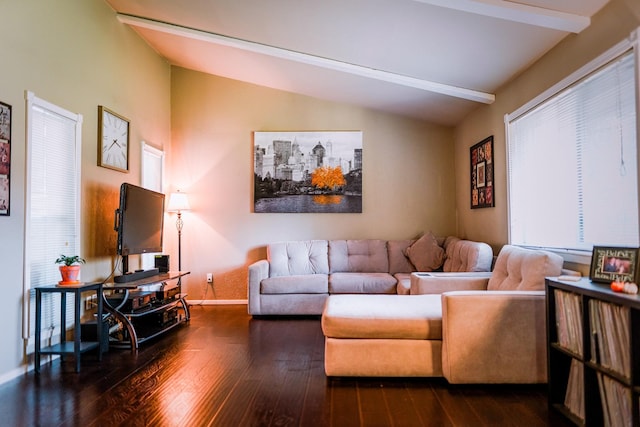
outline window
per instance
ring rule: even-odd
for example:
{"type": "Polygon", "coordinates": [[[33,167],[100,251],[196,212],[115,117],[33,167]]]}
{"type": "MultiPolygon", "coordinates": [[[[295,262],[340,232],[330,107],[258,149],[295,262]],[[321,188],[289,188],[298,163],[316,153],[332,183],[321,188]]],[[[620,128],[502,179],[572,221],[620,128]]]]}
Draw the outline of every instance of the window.
{"type": "MultiPolygon", "coordinates": [[[[38,98],[32,92],[27,92],[27,194],[26,199],[24,287],[25,291],[25,302],[30,304],[25,309],[25,338],[33,336],[35,299],[32,288],[39,285],[57,283],[60,279],[59,267],[53,262],[61,254],[82,256],[80,246],[80,157],[82,116],[72,113],[38,98]]],[[[43,298],[43,329],[50,331],[43,337],[58,335],[60,331],[59,300],[60,294],[45,294],[43,298]]],[[[69,323],[73,322],[73,301],[68,301],[67,306],[70,312],[67,318],[69,323]]]]}
{"type": "Polygon", "coordinates": [[[514,113],[506,116],[507,138],[509,206],[509,239],[511,244],[527,246],[591,252],[593,245],[639,246],[637,150],[637,98],[638,94],[637,41],[632,41],[625,41],[514,113]]]}
{"type": "MultiPolygon", "coordinates": [[[[163,192],[164,162],[164,152],[142,141],[142,163],[141,167],[142,171],[142,179],[141,186],[148,189],[159,192],[163,192]]],[[[155,264],[155,254],[141,254],[141,269],[147,269],[154,268],[155,264]]]]}

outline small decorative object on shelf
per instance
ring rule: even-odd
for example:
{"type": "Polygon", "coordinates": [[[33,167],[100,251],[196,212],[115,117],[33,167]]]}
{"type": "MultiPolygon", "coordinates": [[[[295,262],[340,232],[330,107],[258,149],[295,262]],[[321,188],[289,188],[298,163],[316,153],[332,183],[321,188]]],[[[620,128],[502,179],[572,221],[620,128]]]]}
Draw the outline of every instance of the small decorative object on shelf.
{"type": "Polygon", "coordinates": [[[613,281],[611,284],[611,289],[615,292],[620,292],[628,294],[637,294],[638,292],[638,287],[635,283],[620,281],[613,281]]]}
{"type": "Polygon", "coordinates": [[[81,282],[78,280],[80,269],[80,265],[86,262],[84,259],[77,255],[69,256],[62,254],[55,261],[56,264],[62,264],[59,268],[61,273],[62,279],[58,284],[63,285],[71,285],[78,284],[81,282]]]}

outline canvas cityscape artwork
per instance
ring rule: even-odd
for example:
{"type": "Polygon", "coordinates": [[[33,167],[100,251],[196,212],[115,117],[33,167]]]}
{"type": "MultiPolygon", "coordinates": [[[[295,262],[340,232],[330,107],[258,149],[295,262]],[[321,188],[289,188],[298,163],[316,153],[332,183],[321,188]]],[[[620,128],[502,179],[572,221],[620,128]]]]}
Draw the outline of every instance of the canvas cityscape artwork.
{"type": "Polygon", "coordinates": [[[259,213],[362,213],[362,131],[320,131],[318,132],[254,132],[254,212],[259,213]]]}

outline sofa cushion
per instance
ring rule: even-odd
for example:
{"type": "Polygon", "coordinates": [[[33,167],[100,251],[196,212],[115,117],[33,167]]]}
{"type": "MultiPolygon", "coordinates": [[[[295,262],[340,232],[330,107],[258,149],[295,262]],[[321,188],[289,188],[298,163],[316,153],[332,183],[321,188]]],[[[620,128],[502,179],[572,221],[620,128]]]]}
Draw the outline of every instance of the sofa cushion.
{"type": "Polygon", "coordinates": [[[545,290],[545,277],[550,276],[559,276],[562,272],[563,258],[556,254],[547,251],[526,249],[519,247],[509,245],[505,245],[498,255],[494,269],[487,288],[489,290],[545,290]]]}
{"type": "Polygon", "coordinates": [[[393,275],[397,273],[410,273],[416,270],[415,268],[405,253],[406,249],[413,244],[416,240],[391,240],[387,242],[387,246],[389,262],[389,273],[393,275]]]}
{"type": "Polygon", "coordinates": [[[439,294],[450,291],[463,290],[486,290],[491,276],[491,272],[416,272],[411,274],[410,281],[410,294],[414,295],[419,294],[439,294]]]}
{"type": "Polygon", "coordinates": [[[329,278],[329,292],[333,294],[396,294],[396,279],[387,273],[332,273],[329,278]]]}
{"type": "Polygon", "coordinates": [[[493,259],[493,250],[487,243],[463,240],[453,236],[449,236],[445,241],[444,246],[446,253],[446,257],[443,267],[443,272],[470,272],[491,271],[491,266],[493,259]]]}
{"type": "Polygon", "coordinates": [[[389,269],[389,264],[386,243],[384,240],[375,240],[333,240],[329,241],[329,261],[330,273],[343,272],[388,273],[389,269]]]}
{"type": "Polygon", "coordinates": [[[445,251],[439,245],[434,235],[430,232],[420,238],[405,250],[406,255],[418,271],[433,271],[439,268],[443,265],[445,255],[445,251]]]}
{"type": "Polygon", "coordinates": [[[311,315],[316,316],[321,314],[329,294],[325,293],[319,293],[315,294],[260,294],[260,312],[255,314],[262,315],[311,315]]]}
{"type": "Polygon", "coordinates": [[[442,315],[440,295],[419,295],[413,296],[391,295],[330,295],[326,302],[322,317],[322,327],[325,337],[340,338],[410,339],[437,340],[442,339],[442,315]]]}
{"type": "Polygon", "coordinates": [[[263,279],[261,282],[260,294],[303,294],[328,293],[328,274],[310,274],[305,275],[281,276],[263,279]]]}
{"type": "Polygon", "coordinates": [[[329,274],[328,257],[328,244],[326,240],[310,240],[308,241],[294,241],[271,243],[267,248],[267,255],[270,265],[269,277],[273,277],[295,275],[318,274],[329,274]]]}
{"type": "Polygon", "coordinates": [[[407,295],[411,294],[412,281],[411,276],[412,278],[412,273],[397,273],[393,275],[397,281],[396,289],[398,295],[407,295]]]}

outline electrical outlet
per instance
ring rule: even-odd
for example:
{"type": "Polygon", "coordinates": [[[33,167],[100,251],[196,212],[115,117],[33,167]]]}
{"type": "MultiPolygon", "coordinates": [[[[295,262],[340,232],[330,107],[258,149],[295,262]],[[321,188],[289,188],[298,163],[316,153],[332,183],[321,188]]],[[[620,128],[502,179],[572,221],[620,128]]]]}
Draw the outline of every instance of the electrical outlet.
{"type": "Polygon", "coordinates": [[[208,283],[212,284],[213,282],[213,274],[211,273],[207,273],[206,278],[207,283],[208,283]]]}

